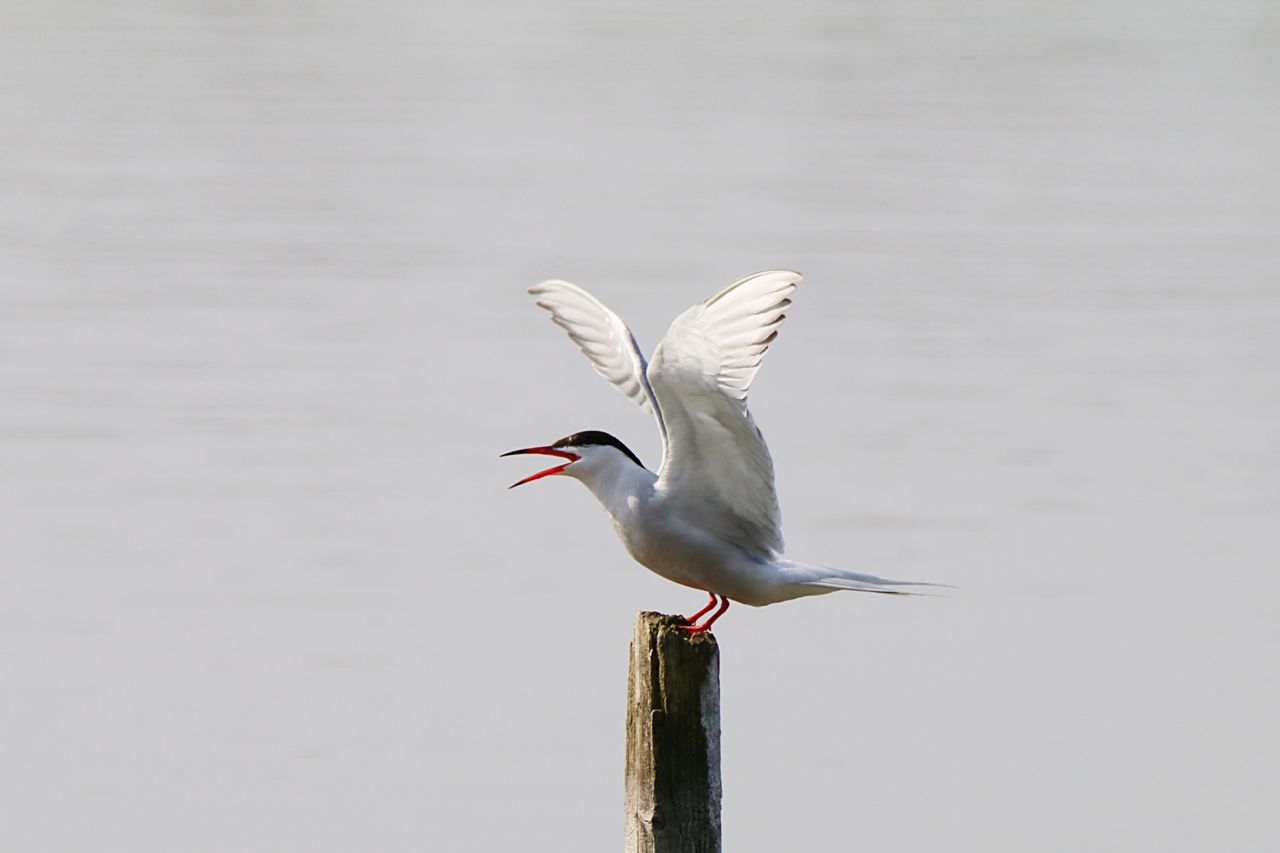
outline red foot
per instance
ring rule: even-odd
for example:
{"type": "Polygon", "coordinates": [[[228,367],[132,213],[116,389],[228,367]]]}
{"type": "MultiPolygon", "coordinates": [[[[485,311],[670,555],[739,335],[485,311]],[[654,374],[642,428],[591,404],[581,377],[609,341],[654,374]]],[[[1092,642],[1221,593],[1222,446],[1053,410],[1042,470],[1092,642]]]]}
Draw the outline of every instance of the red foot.
{"type": "Polygon", "coordinates": [[[709,601],[706,606],[690,617],[684,617],[686,622],[693,626],[701,617],[713,609],[718,603],[716,594],[709,593],[709,601]]]}
{"type": "Polygon", "coordinates": [[[717,594],[711,593],[711,602],[692,618],[687,620],[692,624],[679,626],[690,634],[706,632],[718,618],[726,612],[730,604],[730,600],[726,597],[720,597],[719,606],[715,613],[701,625],[694,624],[696,620],[710,610],[716,604],[717,594]]]}

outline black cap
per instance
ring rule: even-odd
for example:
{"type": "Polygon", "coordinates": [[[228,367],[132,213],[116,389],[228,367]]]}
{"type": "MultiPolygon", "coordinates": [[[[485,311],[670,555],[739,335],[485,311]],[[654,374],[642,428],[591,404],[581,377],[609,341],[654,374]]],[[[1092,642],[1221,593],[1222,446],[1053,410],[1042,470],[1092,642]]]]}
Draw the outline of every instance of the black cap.
{"type": "Polygon", "coordinates": [[[612,446],[624,454],[639,466],[644,467],[639,458],[617,438],[605,432],[597,430],[586,430],[566,437],[554,442],[551,446],[555,448],[561,448],[573,446],[581,447],[588,446],[612,446]]]}

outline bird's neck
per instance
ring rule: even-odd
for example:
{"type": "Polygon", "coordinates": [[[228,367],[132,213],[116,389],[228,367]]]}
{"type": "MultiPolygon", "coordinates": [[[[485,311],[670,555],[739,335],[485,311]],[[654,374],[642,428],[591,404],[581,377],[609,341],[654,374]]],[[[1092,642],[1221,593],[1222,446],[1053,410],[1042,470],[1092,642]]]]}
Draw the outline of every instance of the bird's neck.
{"type": "Polygon", "coordinates": [[[657,475],[645,468],[632,464],[610,466],[580,478],[615,520],[636,511],[638,501],[646,501],[652,494],[657,475]]]}

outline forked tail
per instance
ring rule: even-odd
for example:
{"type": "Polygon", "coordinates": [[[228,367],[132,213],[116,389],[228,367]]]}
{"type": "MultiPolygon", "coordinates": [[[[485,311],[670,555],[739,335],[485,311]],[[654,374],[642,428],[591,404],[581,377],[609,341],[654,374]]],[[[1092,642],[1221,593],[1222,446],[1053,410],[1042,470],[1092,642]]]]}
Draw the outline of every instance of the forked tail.
{"type": "Polygon", "coordinates": [[[792,576],[792,582],[813,589],[813,595],[828,591],[844,590],[897,595],[929,595],[941,590],[952,589],[949,585],[924,582],[894,580],[838,568],[820,566],[783,559],[776,564],[792,576]]]}

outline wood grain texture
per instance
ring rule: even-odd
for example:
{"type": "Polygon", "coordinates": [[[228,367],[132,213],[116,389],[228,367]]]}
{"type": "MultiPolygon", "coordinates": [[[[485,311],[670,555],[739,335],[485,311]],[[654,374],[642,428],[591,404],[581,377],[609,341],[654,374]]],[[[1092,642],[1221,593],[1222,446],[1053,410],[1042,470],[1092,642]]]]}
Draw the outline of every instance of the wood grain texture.
{"type": "Polygon", "coordinates": [[[719,673],[718,644],[711,633],[691,635],[681,629],[682,617],[646,612],[638,614],[631,647],[628,689],[625,816],[627,853],[721,853],[721,811],[719,673]]]}

